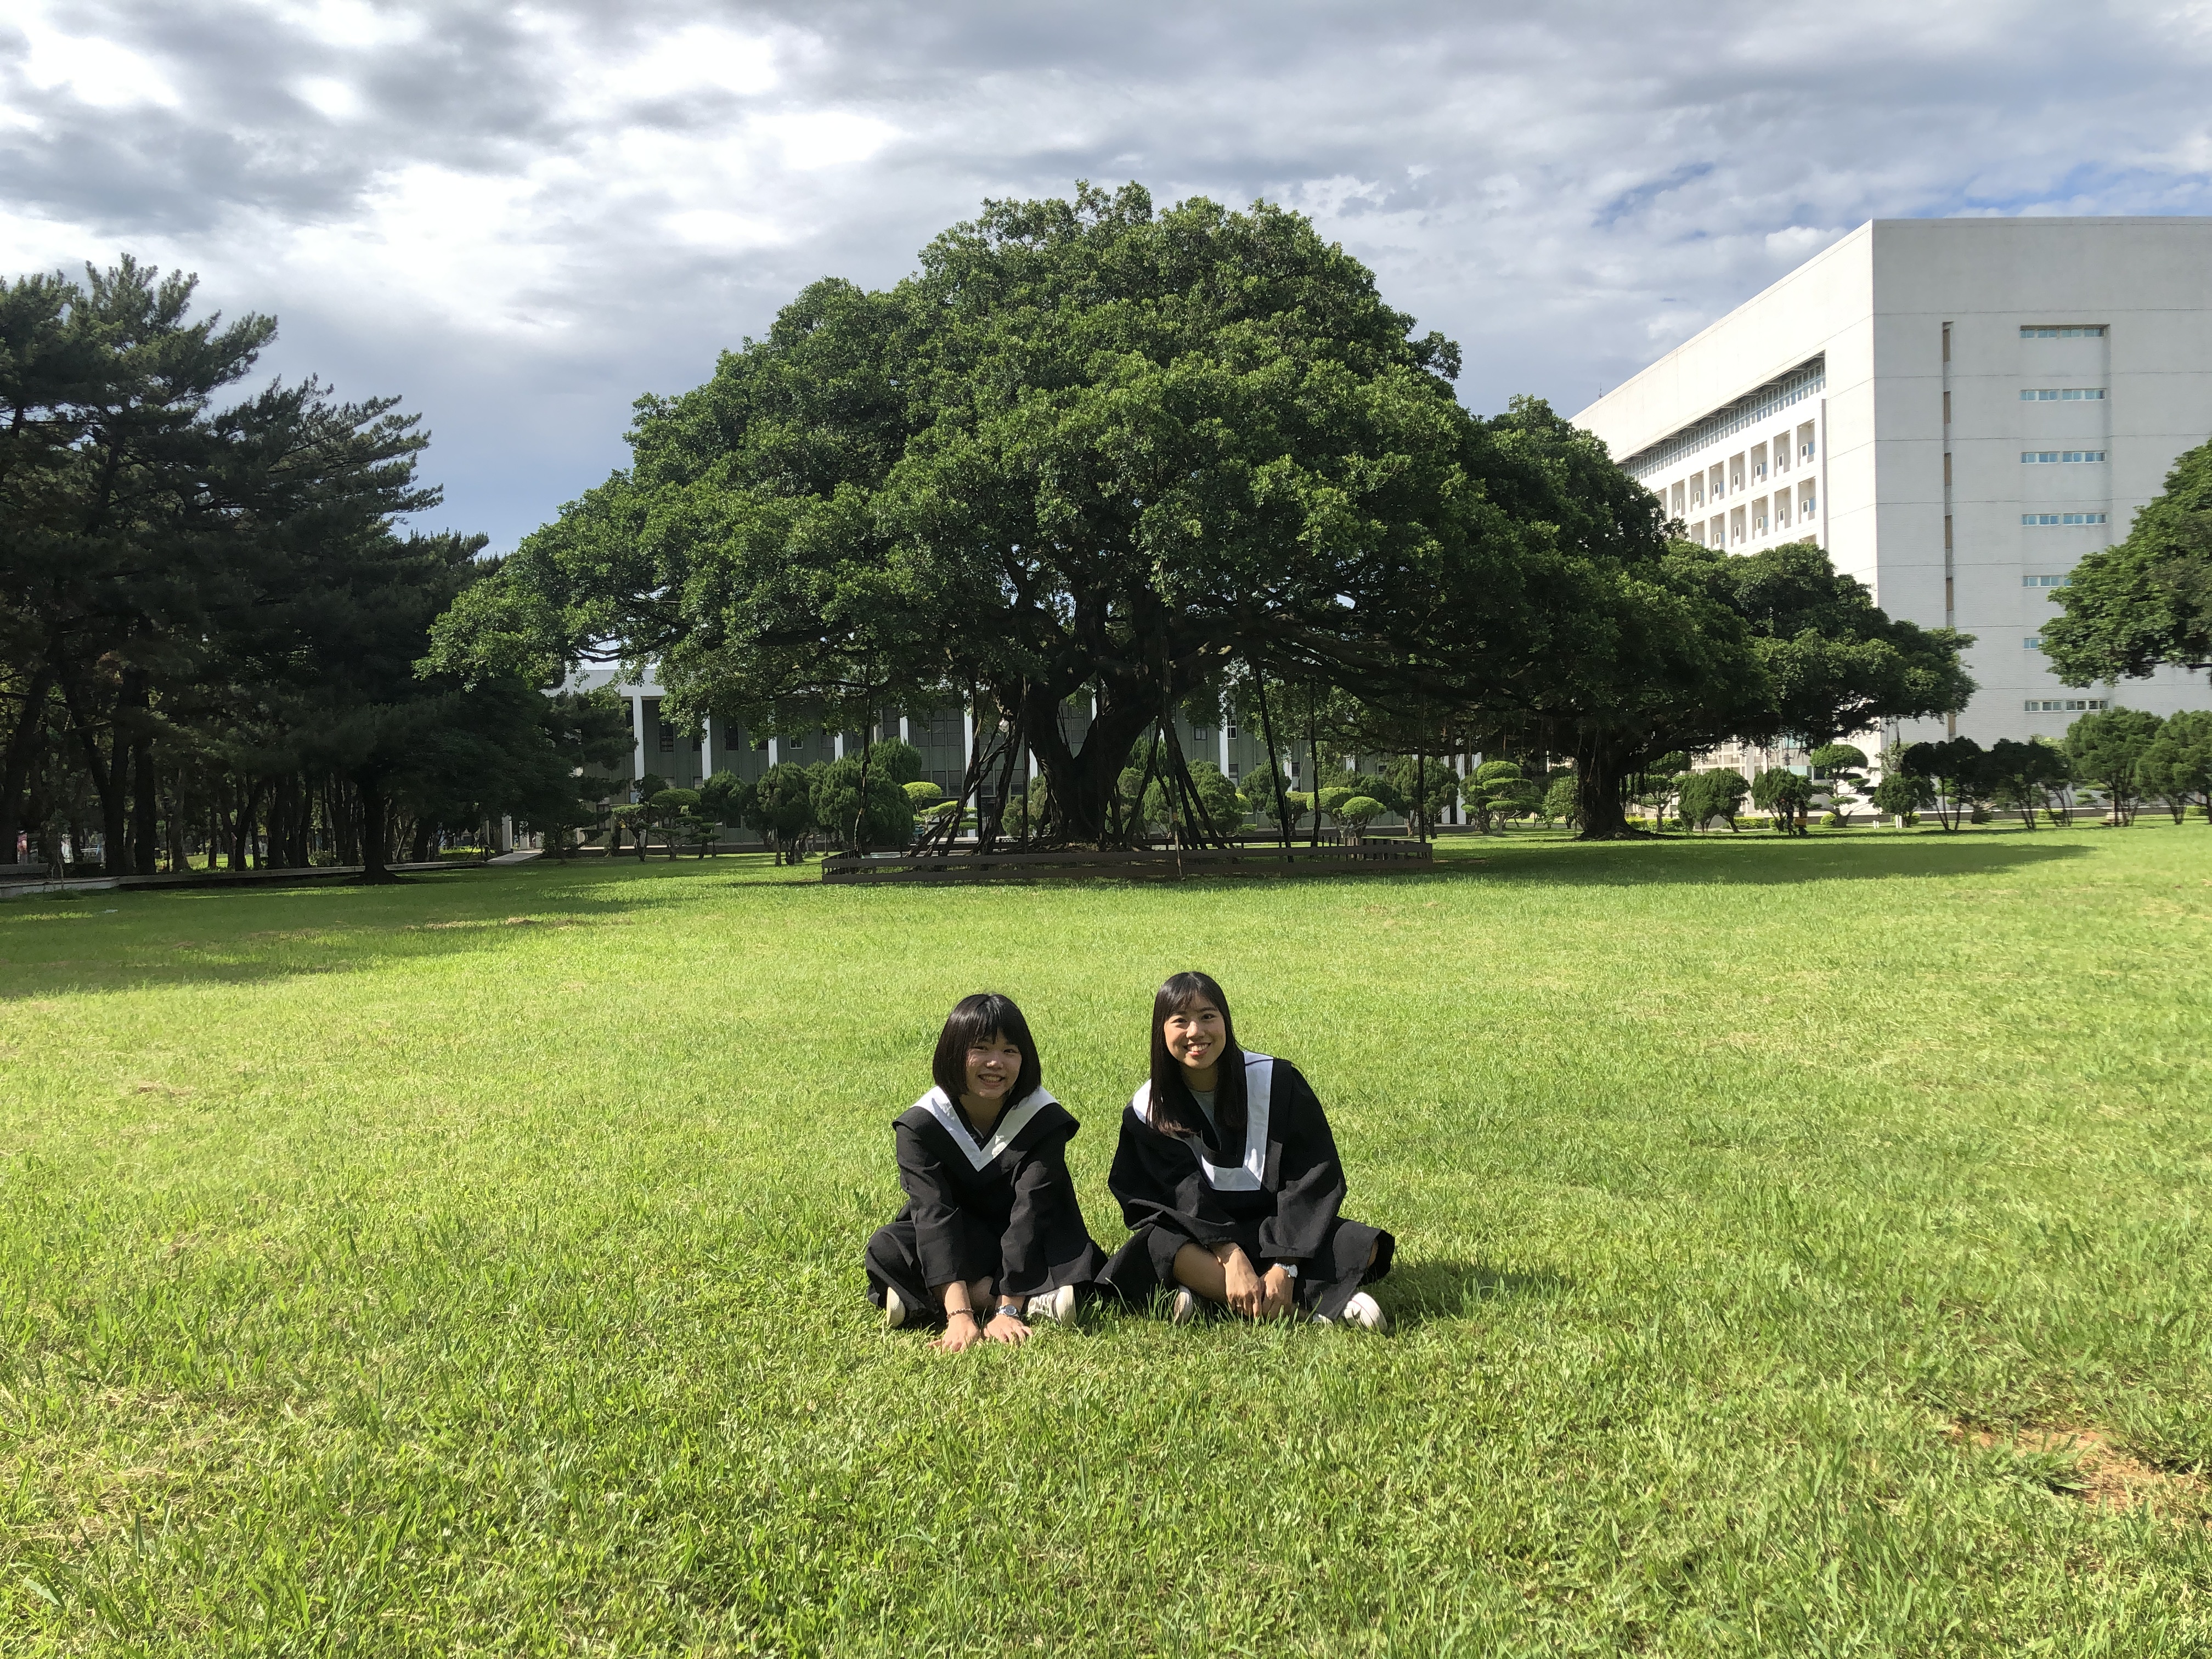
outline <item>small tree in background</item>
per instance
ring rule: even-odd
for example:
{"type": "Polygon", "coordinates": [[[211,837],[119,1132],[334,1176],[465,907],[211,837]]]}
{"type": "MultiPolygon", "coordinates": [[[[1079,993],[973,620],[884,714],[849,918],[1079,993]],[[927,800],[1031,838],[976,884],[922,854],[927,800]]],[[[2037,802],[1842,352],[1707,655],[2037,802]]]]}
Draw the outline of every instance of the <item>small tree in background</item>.
{"type": "Polygon", "coordinates": [[[1370,796],[1357,793],[1338,803],[1332,810],[1332,816],[1336,822],[1349,831],[1352,842],[1356,844],[1363,839],[1368,825],[1387,810],[1383,803],[1370,796]]]}
{"type": "Polygon", "coordinates": [[[2070,766],[2063,751],[2046,742],[2000,739],[1988,752],[1984,765],[1990,781],[1991,798],[1999,806],[2018,811],[2025,828],[2034,829],[2038,811],[2055,813],[2054,799],[2070,776],[2070,766]]]}
{"type": "Polygon", "coordinates": [[[747,824],[773,846],[777,864],[796,864],[802,859],[805,837],[814,829],[811,778],[807,769],[793,762],[784,762],[769,769],[757,782],[747,824]]]}
{"type": "Polygon", "coordinates": [[[1294,826],[1302,809],[1291,791],[1277,788],[1277,780],[1263,764],[1245,775],[1238,793],[1245,811],[1278,835],[1285,835],[1294,826]]]}
{"type": "Polygon", "coordinates": [[[1751,797],[1759,810],[1771,813],[1777,830],[1786,836],[1808,834],[1808,817],[1814,791],[1808,779],[1786,768],[1772,768],[1763,771],[1751,783],[1751,797]]]}
{"type": "Polygon", "coordinates": [[[1935,799],[1934,787],[1925,776],[1908,773],[1892,764],[1872,792],[1871,799],[1877,811],[1892,815],[1900,828],[1935,799]]]}
{"type": "Polygon", "coordinates": [[[1563,771],[1552,780],[1541,799],[1539,811],[1547,827],[1555,821],[1564,823],[1572,828],[1577,822],[1579,796],[1574,775],[1569,771],[1563,771]]]}
{"type": "Polygon", "coordinates": [[[906,846],[912,839],[913,806],[904,787],[869,764],[865,772],[860,759],[850,755],[816,769],[810,781],[812,825],[839,846],[860,853],[878,845],[906,846]]]}
{"type": "Polygon", "coordinates": [[[1461,793],[1468,815],[1480,833],[1490,834],[1495,819],[1501,816],[1525,816],[1540,805],[1541,798],[1518,763],[1505,759],[1484,762],[1467,781],[1461,793]]]}
{"type": "Polygon", "coordinates": [[[873,743],[866,748],[871,777],[878,774],[902,787],[922,779],[926,769],[920,750],[903,740],[892,738],[873,743]]]}
{"type": "Polygon", "coordinates": [[[686,820],[695,816],[701,799],[700,791],[688,788],[665,788],[651,796],[646,803],[651,823],[662,830],[671,860],[677,856],[678,837],[686,833],[686,820]]]}
{"type": "Polygon", "coordinates": [[[1334,785],[1317,790],[1313,798],[1319,814],[1342,827],[1337,814],[1342,805],[1354,797],[1356,792],[1344,785],[1334,785]]]}
{"type": "Polygon", "coordinates": [[[1432,837],[1436,826],[1459,800],[1461,781],[1448,763],[1437,757],[1402,756],[1388,768],[1384,777],[1420,838],[1432,837]]]}
{"type": "Polygon", "coordinates": [[[1866,787],[1863,774],[1869,764],[1865,753],[1855,745],[1839,743],[1823,745],[1813,750],[1808,757],[1817,780],[1826,781],[1832,810],[1840,820],[1866,787]]]}
{"type": "Polygon", "coordinates": [[[2177,823],[2184,821],[2188,805],[2196,805],[2204,809],[2212,821],[2212,710],[2183,710],[2167,718],[2148,748],[2138,770],[2145,791],[2166,803],[2177,823]]]}
{"type": "Polygon", "coordinates": [[[1657,757],[1638,777],[1639,788],[1638,799],[1652,809],[1654,827],[1662,827],[1671,814],[1679,787],[1679,781],[1689,769],[1689,757],[1686,752],[1675,750],[1657,757]]]}
{"type": "Polygon", "coordinates": [[[1684,829],[1700,830],[1715,817],[1724,820],[1732,834],[1737,830],[1736,818],[1750,790],[1750,783],[1733,768],[1686,774],[1680,781],[1678,814],[1684,829]]]}
{"type": "Polygon", "coordinates": [[[1975,806],[1989,799],[1992,783],[1985,750],[1972,738],[1961,736],[1933,742],[1915,744],[1905,749],[1897,759],[1897,769],[1928,781],[1940,827],[1948,832],[1957,830],[1975,806]]]}
{"type": "Polygon", "coordinates": [[[637,857],[642,861],[647,853],[648,809],[640,803],[623,803],[612,807],[609,815],[614,826],[611,835],[610,856],[618,851],[621,836],[627,831],[633,836],[637,857]]]}
{"type": "Polygon", "coordinates": [[[2076,777],[2098,786],[2108,799],[2112,817],[2121,825],[2132,824],[2143,795],[2139,771],[2164,723],[2149,712],[2115,707],[2105,712],[2087,714],[2069,726],[2064,746],[2076,777]]]}
{"type": "Polygon", "coordinates": [[[743,824],[749,822],[756,785],[731,771],[724,770],[713,774],[700,788],[700,811],[722,825],[743,824]]]}

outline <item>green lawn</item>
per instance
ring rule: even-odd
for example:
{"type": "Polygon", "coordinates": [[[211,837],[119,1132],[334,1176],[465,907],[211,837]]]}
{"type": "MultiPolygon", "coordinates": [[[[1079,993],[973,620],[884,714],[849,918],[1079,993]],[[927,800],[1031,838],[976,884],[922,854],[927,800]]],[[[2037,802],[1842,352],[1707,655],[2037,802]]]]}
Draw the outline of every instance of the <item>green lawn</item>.
{"type": "Polygon", "coordinates": [[[395,889],[93,895],[0,906],[0,1653],[2202,1654],[2212,1650],[2208,1181],[2212,1170],[2212,832],[2145,822],[2131,830],[1928,832],[1583,847],[1527,837],[1454,847],[1430,876],[866,892],[745,860],[451,872],[395,889]],[[1073,1158],[1096,1236],[1122,1237],[1103,1183],[1120,1105],[1140,1076],[1150,988],[1185,965],[1219,975],[1250,1045],[1296,1059],[1328,1103],[1352,1176],[1351,1212],[1398,1233],[1390,1337],[1311,1328],[1180,1329],[1132,1316],[950,1360],[879,1328],[862,1297],[862,1242],[896,1206],[888,1121],[924,1088],[935,1028],[958,994],[1001,988],[1030,1012],[1054,1089],[1087,1123],[1073,1158]],[[2083,1460],[2041,1437],[2094,1430],[2111,1445],[2083,1460]]]}

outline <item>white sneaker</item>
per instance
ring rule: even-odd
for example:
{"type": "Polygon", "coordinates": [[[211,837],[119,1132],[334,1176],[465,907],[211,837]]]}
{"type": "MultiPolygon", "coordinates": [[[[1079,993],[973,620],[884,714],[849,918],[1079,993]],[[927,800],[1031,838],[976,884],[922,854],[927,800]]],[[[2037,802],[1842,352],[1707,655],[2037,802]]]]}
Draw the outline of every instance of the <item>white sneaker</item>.
{"type": "Polygon", "coordinates": [[[1169,1308],[1171,1323],[1183,1325],[1197,1321],[1202,1311],[1201,1301],[1190,1289],[1178,1287],[1172,1298],[1169,1308]]]}
{"type": "Polygon", "coordinates": [[[1372,1331],[1387,1331],[1389,1324],[1388,1317],[1372,1297],[1363,1291],[1354,1294],[1346,1304],[1341,1316],[1344,1322],[1351,1323],[1372,1331]]]}
{"type": "Polygon", "coordinates": [[[1066,1324],[1073,1322],[1077,1310],[1076,1291],[1073,1285],[1066,1285],[1052,1291],[1030,1297],[1025,1306],[1029,1319],[1066,1324]]]}
{"type": "Polygon", "coordinates": [[[884,1295],[884,1328],[895,1329],[903,1327],[908,1318],[910,1310],[896,1287],[886,1286],[884,1295]]]}

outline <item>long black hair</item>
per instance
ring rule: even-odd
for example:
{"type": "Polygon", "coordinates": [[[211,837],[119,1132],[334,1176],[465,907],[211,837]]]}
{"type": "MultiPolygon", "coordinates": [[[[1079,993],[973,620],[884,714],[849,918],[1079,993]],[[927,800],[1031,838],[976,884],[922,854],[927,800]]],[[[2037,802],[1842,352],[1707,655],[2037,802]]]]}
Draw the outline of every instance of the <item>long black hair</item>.
{"type": "Polygon", "coordinates": [[[1236,1039],[1230,1005],[1218,983],[1206,973],[1193,970],[1173,975],[1156,991],[1151,1026],[1151,1121],[1153,1127],[1173,1135],[1202,1134],[1205,1120],[1184,1079],[1185,1067],[1170,1054],[1164,1034],[1164,1022],[1173,1014],[1185,1012],[1203,999],[1221,1012],[1225,1042],[1218,1063],[1213,1115],[1224,1146],[1241,1146],[1246,1125],[1243,1058],[1236,1039]]]}
{"type": "Polygon", "coordinates": [[[966,1085],[966,1054],[970,1047],[985,1039],[995,1037],[1012,1042],[1022,1056],[1022,1065],[1006,1104],[1018,1104],[1041,1085],[1041,1064],[1036,1046],[1023,1014],[1012,999],[997,993],[980,993],[961,999],[949,1015],[939,1036],[933,1060],[932,1075],[937,1085],[952,1103],[960,1101],[966,1085]]]}

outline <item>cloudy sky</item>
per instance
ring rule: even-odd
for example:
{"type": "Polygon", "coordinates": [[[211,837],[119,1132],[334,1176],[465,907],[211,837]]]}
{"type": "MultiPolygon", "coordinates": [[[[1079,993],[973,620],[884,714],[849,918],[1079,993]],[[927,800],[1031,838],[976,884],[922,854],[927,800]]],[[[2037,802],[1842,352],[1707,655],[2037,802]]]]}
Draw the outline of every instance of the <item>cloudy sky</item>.
{"type": "Polygon", "coordinates": [[[1388,298],[1464,345],[1463,398],[1483,411],[1527,389],[1572,410],[1867,217],[1971,214],[2212,213],[2212,5],[1993,0],[1387,3],[368,3],[363,0],[9,0],[0,23],[0,273],[139,257],[201,272],[208,304],[281,318],[272,370],[325,374],[347,393],[398,392],[435,432],[427,471],[448,493],[433,523],[485,531],[505,547],[617,464],[630,398],[692,385],[804,282],[832,272],[876,286],[898,278],[931,234],[992,197],[1065,193],[1075,179],[1143,181],[1163,204],[1192,194],[1294,205],[1376,270],[1388,298]]]}

